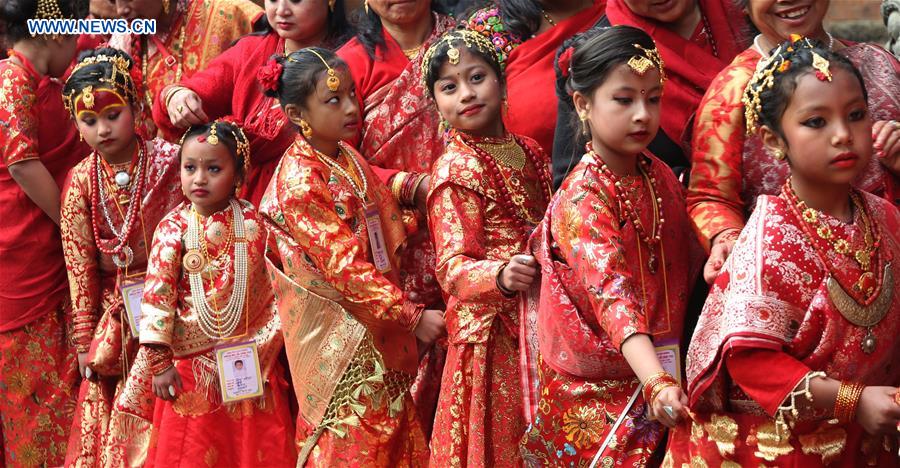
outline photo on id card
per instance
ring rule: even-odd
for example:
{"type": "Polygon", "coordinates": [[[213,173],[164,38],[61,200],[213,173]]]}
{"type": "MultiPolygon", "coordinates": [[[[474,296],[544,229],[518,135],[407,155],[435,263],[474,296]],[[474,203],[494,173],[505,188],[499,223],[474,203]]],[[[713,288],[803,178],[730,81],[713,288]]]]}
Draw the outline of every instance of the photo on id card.
{"type": "Polygon", "coordinates": [[[219,346],[215,349],[218,372],[223,403],[233,402],[256,397],[263,395],[263,385],[258,357],[257,345],[255,341],[250,341],[219,346]]]}

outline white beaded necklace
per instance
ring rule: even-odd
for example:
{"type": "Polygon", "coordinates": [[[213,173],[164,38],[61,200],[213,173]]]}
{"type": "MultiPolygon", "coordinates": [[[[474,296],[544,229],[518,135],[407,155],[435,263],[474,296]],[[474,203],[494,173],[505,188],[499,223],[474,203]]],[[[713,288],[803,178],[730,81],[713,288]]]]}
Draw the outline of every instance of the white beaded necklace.
{"type": "MultiPolygon", "coordinates": [[[[247,245],[244,228],[244,219],[239,203],[232,198],[230,205],[233,215],[234,249],[234,282],[231,296],[226,306],[222,310],[214,311],[207,302],[206,295],[200,271],[188,273],[192,300],[199,316],[198,323],[202,332],[210,338],[217,339],[231,336],[241,319],[246,297],[247,287],[248,265],[247,245]]],[[[186,243],[188,251],[198,251],[200,247],[200,235],[206,235],[200,231],[199,215],[193,209],[188,224],[186,243]]]]}

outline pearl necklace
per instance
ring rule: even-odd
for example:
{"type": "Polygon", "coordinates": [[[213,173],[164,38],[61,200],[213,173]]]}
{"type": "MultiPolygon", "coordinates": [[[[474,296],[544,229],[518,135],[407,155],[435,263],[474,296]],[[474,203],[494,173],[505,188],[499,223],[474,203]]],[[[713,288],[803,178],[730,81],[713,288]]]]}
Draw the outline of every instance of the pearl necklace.
{"type": "Polygon", "coordinates": [[[136,215],[141,206],[141,198],[146,182],[144,175],[145,165],[145,154],[143,141],[137,140],[139,154],[135,172],[136,181],[132,186],[129,198],[129,206],[123,221],[122,230],[117,229],[110,215],[108,205],[108,195],[106,189],[106,182],[99,153],[93,152],[96,176],[92,178],[92,224],[95,242],[99,250],[104,254],[110,255],[114,264],[120,268],[126,268],[133,260],[133,251],[127,244],[128,238],[133,230],[137,216],[136,215]],[[97,210],[99,204],[107,225],[115,236],[115,246],[111,249],[104,247],[100,237],[97,221],[98,215],[97,210]]]}
{"type": "MultiPolygon", "coordinates": [[[[244,227],[244,217],[239,203],[231,198],[230,205],[233,214],[234,278],[232,293],[226,306],[222,309],[217,311],[211,308],[207,301],[201,273],[208,259],[204,258],[199,268],[191,268],[188,272],[191,295],[194,306],[198,314],[198,324],[202,332],[211,339],[219,339],[231,336],[241,319],[247,292],[248,262],[247,244],[244,227]]],[[[200,250],[200,235],[206,236],[205,232],[201,233],[199,215],[192,209],[188,222],[188,229],[186,239],[186,247],[188,251],[184,258],[196,256],[200,250]]]]}

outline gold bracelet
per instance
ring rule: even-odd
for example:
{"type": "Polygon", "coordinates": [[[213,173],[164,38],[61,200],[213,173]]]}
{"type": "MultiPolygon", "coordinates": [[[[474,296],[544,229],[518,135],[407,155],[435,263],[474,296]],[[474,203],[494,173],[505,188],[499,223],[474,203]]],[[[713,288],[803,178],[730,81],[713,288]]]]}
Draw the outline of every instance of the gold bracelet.
{"type": "Polygon", "coordinates": [[[834,418],[843,423],[851,423],[855,418],[856,412],[862,392],[865,387],[863,384],[851,382],[850,383],[842,381],[839,388],[835,402],[833,413],[834,418]]]}
{"type": "Polygon", "coordinates": [[[418,175],[412,187],[410,204],[415,206],[415,199],[417,191],[422,182],[430,175],[426,173],[423,173],[418,175]]]}
{"type": "Polygon", "coordinates": [[[172,87],[168,90],[164,99],[164,106],[167,110],[171,100],[178,91],[190,89],[183,86],[179,86],[177,85],[172,87]]]}
{"type": "Polygon", "coordinates": [[[408,175],[408,173],[400,171],[393,176],[391,180],[391,191],[394,197],[398,203],[402,203],[401,197],[401,193],[402,187],[403,182],[408,175]]]}
{"type": "Polygon", "coordinates": [[[644,399],[648,404],[652,404],[660,392],[666,388],[674,386],[678,386],[677,380],[665,371],[661,371],[654,374],[647,378],[644,384],[643,393],[644,399]]]}

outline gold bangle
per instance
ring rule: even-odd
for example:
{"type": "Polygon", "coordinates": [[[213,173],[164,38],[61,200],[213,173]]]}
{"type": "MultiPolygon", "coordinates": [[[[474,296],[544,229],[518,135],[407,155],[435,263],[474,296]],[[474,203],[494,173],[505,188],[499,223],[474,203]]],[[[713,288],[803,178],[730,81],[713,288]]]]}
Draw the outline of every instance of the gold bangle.
{"type": "Polygon", "coordinates": [[[424,180],[424,179],[430,175],[426,173],[421,173],[423,174],[418,175],[417,179],[414,183],[412,187],[410,204],[415,206],[415,199],[417,191],[419,187],[424,180]]]}
{"type": "Polygon", "coordinates": [[[865,387],[863,384],[851,382],[841,382],[836,398],[833,413],[834,418],[843,423],[851,423],[855,418],[856,412],[862,392],[865,387]]]}
{"type": "Polygon", "coordinates": [[[402,187],[403,182],[408,175],[408,173],[400,171],[393,176],[391,180],[391,191],[394,197],[398,203],[402,203],[401,197],[401,193],[402,187]]]}
{"type": "Polygon", "coordinates": [[[176,85],[170,88],[166,93],[164,100],[164,106],[167,110],[171,100],[177,92],[183,90],[187,90],[188,88],[181,86],[176,85]]]}
{"type": "Polygon", "coordinates": [[[644,384],[643,391],[643,395],[645,400],[648,404],[652,404],[660,392],[666,388],[674,386],[678,386],[677,380],[665,371],[660,371],[647,378],[644,384]]]}

